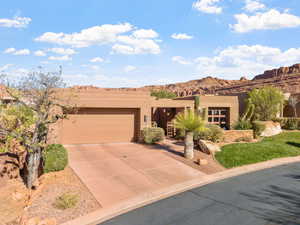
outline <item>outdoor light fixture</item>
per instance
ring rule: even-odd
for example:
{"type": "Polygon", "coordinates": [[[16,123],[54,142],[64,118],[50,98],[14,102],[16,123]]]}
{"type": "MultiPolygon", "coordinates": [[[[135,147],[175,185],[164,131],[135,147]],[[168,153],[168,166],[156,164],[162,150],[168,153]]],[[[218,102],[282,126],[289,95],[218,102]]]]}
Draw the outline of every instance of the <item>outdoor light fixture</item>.
{"type": "Polygon", "coordinates": [[[144,115],[144,122],[147,123],[147,115],[144,115]]]}

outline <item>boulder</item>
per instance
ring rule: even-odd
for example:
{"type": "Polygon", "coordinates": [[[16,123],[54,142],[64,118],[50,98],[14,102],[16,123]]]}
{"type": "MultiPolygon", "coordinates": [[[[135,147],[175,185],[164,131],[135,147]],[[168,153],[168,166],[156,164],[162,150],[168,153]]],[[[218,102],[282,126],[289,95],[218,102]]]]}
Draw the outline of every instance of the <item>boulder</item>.
{"type": "Polygon", "coordinates": [[[220,147],[216,144],[212,142],[203,140],[199,140],[198,143],[199,149],[203,152],[205,153],[214,155],[216,152],[220,152],[221,151],[220,147]]]}
{"type": "Polygon", "coordinates": [[[263,122],[259,122],[265,125],[265,129],[261,134],[262,137],[268,137],[280,134],[282,131],[280,123],[271,121],[261,121],[263,122]]]}

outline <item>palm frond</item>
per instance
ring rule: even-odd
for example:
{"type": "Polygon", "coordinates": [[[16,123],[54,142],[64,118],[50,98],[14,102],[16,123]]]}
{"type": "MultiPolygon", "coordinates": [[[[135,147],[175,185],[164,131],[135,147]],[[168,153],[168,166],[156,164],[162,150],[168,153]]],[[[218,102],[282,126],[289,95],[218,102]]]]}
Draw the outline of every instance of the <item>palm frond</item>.
{"type": "Polygon", "coordinates": [[[193,132],[200,131],[205,129],[205,123],[204,119],[193,110],[189,109],[185,111],[178,114],[175,118],[174,122],[174,126],[179,129],[189,132],[193,132]]]}

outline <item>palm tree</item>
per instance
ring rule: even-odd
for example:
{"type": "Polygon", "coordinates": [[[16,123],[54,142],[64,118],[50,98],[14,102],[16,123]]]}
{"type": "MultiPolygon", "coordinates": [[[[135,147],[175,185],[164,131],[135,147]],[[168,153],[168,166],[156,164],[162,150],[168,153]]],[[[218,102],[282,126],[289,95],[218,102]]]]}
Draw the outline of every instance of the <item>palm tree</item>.
{"type": "Polygon", "coordinates": [[[189,159],[193,159],[194,155],[194,142],[193,138],[195,132],[205,130],[205,122],[201,116],[193,110],[190,109],[185,111],[178,114],[175,118],[174,124],[176,128],[185,131],[185,143],[184,154],[185,158],[189,159]]]}

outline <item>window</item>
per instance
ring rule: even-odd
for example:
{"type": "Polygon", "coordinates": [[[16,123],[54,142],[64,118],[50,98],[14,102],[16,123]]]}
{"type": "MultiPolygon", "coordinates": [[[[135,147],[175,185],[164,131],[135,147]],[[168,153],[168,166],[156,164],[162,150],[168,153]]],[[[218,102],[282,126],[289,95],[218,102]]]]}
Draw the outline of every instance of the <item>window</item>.
{"type": "Polygon", "coordinates": [[[208,110],[208,123],[218,125],[223,128],[226,129],[228,129],[230,125],[230,108],[223,108],[213,107],[209,107],[208,110]]]}

